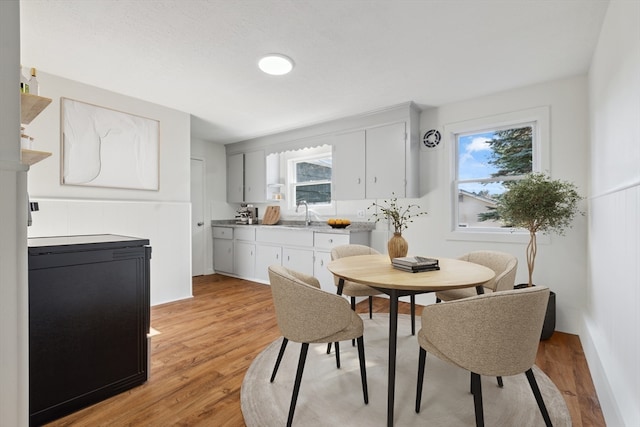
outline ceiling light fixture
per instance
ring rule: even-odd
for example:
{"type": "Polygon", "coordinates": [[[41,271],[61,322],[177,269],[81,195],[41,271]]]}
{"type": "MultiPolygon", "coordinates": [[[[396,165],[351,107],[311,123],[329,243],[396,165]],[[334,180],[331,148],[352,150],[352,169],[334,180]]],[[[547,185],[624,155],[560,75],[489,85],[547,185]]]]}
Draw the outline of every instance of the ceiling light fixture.
{"type": "Polygon", "coordinates": [[[258,63],[259,68],[264,72],[271,75],[284,75],[289,73],[293,69],[294,63],[292,59],[284,55],[280,54],[268,54],[261,58],[258,63]]]}

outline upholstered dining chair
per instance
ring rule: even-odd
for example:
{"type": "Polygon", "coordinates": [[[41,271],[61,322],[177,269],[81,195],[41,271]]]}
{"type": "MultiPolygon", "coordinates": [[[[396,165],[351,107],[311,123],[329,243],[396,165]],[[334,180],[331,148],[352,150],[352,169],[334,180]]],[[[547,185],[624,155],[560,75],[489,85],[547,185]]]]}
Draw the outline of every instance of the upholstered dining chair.
{"type": "MultiPolygon", "coordinates": [[[[311,343],[330,343],[353,339],[357,339],[362,387],[365,404],[368,404],[368,391],[366,373],[363,334],[363,320],[349,306],[348,302],[342,297],[323,291],[318,280],[314,277],[276,265],[271,265],[268,270],[276,316],[278,326],[283,336],[283,340],[270,381],[274,380],[288,341],[298,342],[302,344],[287,423],[291,427],[309,345],[311,343]]],[[[339,369],[339,351],[336,351],[336,361],[339,369]]]]}
{"type": "MultiPolygon", "coordinates": [[[[369,305],[369,318],[372,318],[372,304],[373,296],[380,295],[384,293],[370,286],[345,280],[343,286],[340,287],[338,278],[334,276],[334,281],[337,288],[337,294],[349,296],[352,310],[356,310],[356,297],[367,296],[369,305]]],[[[339,245],[331,250],[331,259],[334,260],[346,257],[364,255],[380,254],[380,252],[366,245],[354,244],[339,245]]],[[[412,334],[415,334],[415,296],[410,295],[411,309],[412,334]]],[[[331,342],[327,347],[327,355],[331,350],[331,342]]]]}
{"type": "MultiPolygon", "coordinates": [[[[483,285],[484,293],[495,292],[514,289],[514,285],[518,261],[516,257],[510,254],[497,251],[484,250],[467,253],[457,259],[482,265],[492,269],[495,273],[495,277],[491,280],[483,285]]],[[[436,302],[456,300],[477,295],[476,287],[436,292],[436,302]]]]}
{"type": "Polygon", "coordinates": [[[532,369],[534,365],[549,296],[549,289],[545,287],[533,287],[522,289],[491,293],[439,304],[428,305],[423,310],[421,318],[422,327],[417,336],[420,344],[415,411],[419,414],[422,391],[426,356],[428,352],[449,363],[470,371],[475,410],[476,426],[484,426],[482,396],[481,375],[492,376],[509,376],[525,373],[543,418],[547,427],[552,426],[551,421],[532,369]]]}

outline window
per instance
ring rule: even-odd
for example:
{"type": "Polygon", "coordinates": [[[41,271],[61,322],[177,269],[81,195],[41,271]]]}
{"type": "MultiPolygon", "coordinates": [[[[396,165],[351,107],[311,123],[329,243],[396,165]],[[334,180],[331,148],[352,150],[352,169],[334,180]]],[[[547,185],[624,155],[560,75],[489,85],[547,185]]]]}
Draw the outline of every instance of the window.
{"type": "Polygon", "coordinates": [[[467,235],[474,233],[484,233],[491,232],[498,233],[506,231],[496,214],[495,208],[499,199],[509,188],[510,184],[523,178],[525,174],[534,171],[542,171],[548,163],[541,152],[546,150],[548,142],[548,108],[540,108],[453,125],[444,127],[451,140],[451,219],[451,232],[467,235]]]}
{"type": "Polygon", "coordinates": [[[291,200],[297,202],[304,200],[310,205],[331,205],[331,199],[332,157],[330,152],[314,156],[297,158],[289,160],[289,167],[291,200]]]}

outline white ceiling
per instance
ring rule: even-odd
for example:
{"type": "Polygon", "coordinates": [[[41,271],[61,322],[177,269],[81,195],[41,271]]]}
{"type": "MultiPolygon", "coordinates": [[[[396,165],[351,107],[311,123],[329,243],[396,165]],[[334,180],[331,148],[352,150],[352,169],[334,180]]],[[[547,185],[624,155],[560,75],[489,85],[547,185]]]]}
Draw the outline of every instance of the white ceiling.
{"type": "Polygon", "coordinates": [[[21,0],[21,63],[43,71],[193,114],[192,136],[225,144],[390,106],[412,100],[422,107],[436,106],[539,82],[586,73],[609,1],[597,0],[241,0],[21,0]],[[291,56],[297,65],[288,76],[268,76],[257,69],[257,61],[261,55],[275,52],[291,56]]]}

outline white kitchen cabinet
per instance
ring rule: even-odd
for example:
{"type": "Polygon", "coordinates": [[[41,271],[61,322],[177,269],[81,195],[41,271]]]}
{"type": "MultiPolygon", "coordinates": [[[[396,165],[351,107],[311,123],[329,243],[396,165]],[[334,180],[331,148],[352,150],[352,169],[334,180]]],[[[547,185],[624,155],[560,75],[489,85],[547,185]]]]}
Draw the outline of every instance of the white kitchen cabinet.
{"type": "Polygon", "coordinates": [[[240,277],[253,278],[255,274],[256,247],[255,243],[243,241],[236,241],[234,247],[234,273],[240,277]]]}
{"type": "Polygon", "coordinates": [[[266,201],[266,161],[264,149],[250,152],[233,154],[228,156],[227,161],[227,201],[231,203],[252,202],[256,203],[266,201]]]}
{"type": "Polygon", "coordinates": [[[366,198],[371,199],[386,198],[391,197],[393,192],[397,197],[406,197],[405,185],[406,181],[405,150],[406,131],[404,122],[369,129],[365,130],[366,138],[365,154],[366,166],[366,198]]]}
{"type": "Polygon", "coordinates": [[[311,249],[303,249],[283,247],[282,265],[290,269],[309,275],[314,275],[314,251],[311,249]]]}
{"type": "Polygon", "coordinates": [[[257,244],[256,249],[255,277],[259,280],[269,283],[268,268],[271,265],[282,265],[282,247],[280,246],[257,244]]]}
{"type": "Polygon", "coordinates": [[[230,203],[241,203],[244,199],[244,153],[229,155],[227,161],[227,201],[230,203]]]}
{"type": "Polygon", "coordinates": [[[245,201],[250,202],[262,202],[266,201],[266,160],[264,150],[257,151],[244,153],[244,193],[245,201]]]}
{"type": "Polygon", "coordinates": [[[359,130],[351,132],[335,135],[332,150],[332,195],[334,200],[361,200],[366,198],[365,187],[365,130],[359,130]]]}
{"type": "Polygon", "coordinates": [[[212,227],[213,241],[213,258],[214,268],[216,272],[220,272],[233,273],[234,269],[233,236],[233,227],[212,227]]]}
{"type": "Polygon", "coordinates": [[[314,275],[319,281],[322,289],[328,292],[333,293],[337,293],[337,287],[335,286],[333,274],[327,269],[327,264],[331,261],[331,257],[330,252],[324,251],[316,251],[314,259],[314,275]]]}

